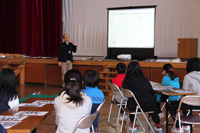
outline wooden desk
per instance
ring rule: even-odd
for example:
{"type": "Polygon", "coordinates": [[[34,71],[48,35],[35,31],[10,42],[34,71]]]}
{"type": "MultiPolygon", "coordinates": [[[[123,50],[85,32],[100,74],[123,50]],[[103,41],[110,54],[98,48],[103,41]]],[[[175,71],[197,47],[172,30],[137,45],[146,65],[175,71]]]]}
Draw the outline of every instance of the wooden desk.
{"type": "Polygon", "coordinates": [[[1,67],[0,65],[0,70],[6,68],[10,68],[8,69],[14,70],[12,71],[16,74],[14,75],[17,76],[19,75],[19,81],[20,85],[24,85],[25,83],[25,62],[12,62],[8,61],[4,63],[3,63],[1,67]]]}
{"type": "MultiPolygon", "coordinates": [[[[183,96],[188,95],[198,95],[198,93],[194,92],[184,91],[186,90],[180,89],[179,88],[180,92],[175,91],[177,90],[179,90],[174,88],[174,90],[172,86],[170,89],[171,90],[159,90],[155,88],[159,86],[166,87],[160,84],[155,82],[151,82],[153,88],[156,93],[162,94],[168,96],[179,95],[183,96]]],[[[166,106],[165,104],[166,108],[166,133],[168,133],[168,125],[169,127],[168,118],[169,103],[169,99],[167,97],[166,102],[166,106]]]]}
{"type": "MultiPolygon", "coordinates": [[[[7,130],[8,133],[31,133],[31,131],[32,131],[39,125],[42,120],[43,120],[50,114],[54,111],[54,105],[52,104],[47,104],[42,107],[18,107],[18,110],[17,107],[15,107],[1,114],[2,115],[12,115],[20,111],[48,111],[48,113],[46,115],[42,116],[29,116],[16,125],[7,130]]],[[[37,100],[54,100],[54,98],[30,98],[23,103],[31,103],[37,100]]]]}

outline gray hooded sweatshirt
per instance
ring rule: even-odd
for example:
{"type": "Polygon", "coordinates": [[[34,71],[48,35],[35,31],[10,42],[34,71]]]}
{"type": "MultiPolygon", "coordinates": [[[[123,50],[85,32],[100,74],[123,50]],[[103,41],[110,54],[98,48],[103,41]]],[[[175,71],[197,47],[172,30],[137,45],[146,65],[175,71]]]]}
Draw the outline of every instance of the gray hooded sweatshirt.
{"type": "MultiPolygon", "coordinates": [[[[72,102],[68,103],[68,100],[65,98],[69,97],[66,93],[65,95],[63,91],[60,96],[56,97],[54,101],[56,103],[54,104],[56,115],[56,125],[58,126],[56,132],[57,133],[72,133],[78,121],[83,117],[90,114],[91,109],[92,105],[92,102],[90,97],[86,96],[87,95],[83,92],[81,92],[83,97],[84,101],[83,105],[80,106],[75,104],[72,102]]],[[[78,129],[76,133],[89,133],[89,128],[87,129],[78,129]]]]}
{"type": "Polygon", "coordinates": [[[199,96],[200,94],[200,71],[193,71],[184,76],[183,87],[181,87],[185,90],[191,91],[193,92],[197,92],[199,96]]]}

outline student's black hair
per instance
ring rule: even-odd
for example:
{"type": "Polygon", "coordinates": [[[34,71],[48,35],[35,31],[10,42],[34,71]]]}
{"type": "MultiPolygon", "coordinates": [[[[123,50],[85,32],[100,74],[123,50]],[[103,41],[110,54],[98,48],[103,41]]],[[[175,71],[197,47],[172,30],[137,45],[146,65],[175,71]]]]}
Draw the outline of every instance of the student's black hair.
{"type": "Polygon", "coordinates": [[[72,79],[75,79],[77,83],[78,83],[81,88],[82,88],[82,74],[80,73],[81,72],[75,69],[70,69],[72,70],[67,71],[64,76],[64,81],[66,86],[71,80],[72,82],[72,79]]]}
{"type": "Polygon", "coordinates": [[[200,71],[200,62],[198,58],[190,58],[187,62],[186,71],[189,73],[193,71],[200,71]]]}
{"type": "Polygon", "coordinates": [[[170,64],[166,64],[163,66],[163,70],[165,70],[168,74],[171,79],[172,80],[173,80],[178,76],[174,73],[173,66],[170,64]]]}
{"type": "Polygon", "coordinates": [[[82,94],[80,93],[82,89],[82,77],[81,73],[78,70],[72,69],[68,71],[67,71],[64,78],[65,84],[66,85],[62,91],[61,91],[59,95],[63,92],[69,96],[67,99],[70,103],[71,102],[76,103],[76,105],[82,105],[84,101],[83,102],[82,94]]]}
{"type": "Polygon", "coordinates": [[[94,87],[98,86],[99,82],[99,75],[96,71],[92,70],[88,70],[84,73],[83,80],[85,85],[90,87],[94,87]]]}
{"type": "Polygon", "coordinates": [[[118,63],[116,66],[117,73],[120,74],[124,74],[126,70],[126,65],[123,63],[118,63]]]}
{"type": "Polygon", "coordinates": [[[2,69],[0,72],[0,91],[3,95],[4,94],[1,98],[0,96],[0,102],[2,98],[3,99],[5,95],[7,98],[7,100],[13,100],[17,98],[18,96],[19,98],[19,95],[16,89],[16,85],[17,83],[16,78],[14,72],[10,69],[9,69],[5,68],[7,69],[2,69]]]}
{"type": "Polygon", "coordinates": [[[143,73],[140,66],[138,62],[133,61],[129,63],[128,66],[127,71],[125,77],[126,79],[130,78],[129,79],[140,76],[143,76],[143,73]]]}

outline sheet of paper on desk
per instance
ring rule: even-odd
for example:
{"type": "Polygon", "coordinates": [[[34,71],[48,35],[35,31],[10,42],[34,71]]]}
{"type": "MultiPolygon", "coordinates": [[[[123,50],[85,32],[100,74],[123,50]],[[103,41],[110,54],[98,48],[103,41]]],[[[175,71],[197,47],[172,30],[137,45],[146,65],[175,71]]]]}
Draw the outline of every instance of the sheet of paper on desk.
{"type": "Polygon", "coordinates": [[[38,104],[39,103],[40,104],[44,104],[42,103],[47,104],[54,104],[54,101],[52,100],[36,100],[36,101],[32,103],[34,104],[38,104]]]}
{"type": "Polygon", "coordinates": [[[6,129],[8,129],[21,122],[22,121],[0,121],[0,124],[6,129]]]}
{"type": "Polygon", "coordinates": [[[150,84],[153,86],[161,86],[161,84],[156,82],[150,81],[150,84]]]}
{"type": "Polygon", "coordinates": [[[42,116],[48,113],[48,111],[20,111],[14,114],[15,115],[22,115],[35,116],[42,116]]]}
{"type": "Polygon", "coordinates": [[[173,90],[174,92],[181,93],[191,93],[191,91],[188,91],[180,89],[175,89],[177,90],[173,90]]]}
{"type": "Polygon", "coordinates": [[[173,90],[173,87],[169,86],[153,86],[153,89],[156,90],[173,90]]]}
{"type": "Polygon", "coordinates": [[[20,115],[22,116],[0,116],[0,121],[11,121],[9,120],[16,121],[20,121],[28,117],[29,116],[24,116],[20,115]]]}
{"type": "Polygon", "coordinates": [[[21,103],[17,106],[24,107],[41,107],[47,104],[45,103],[21,103]]]}

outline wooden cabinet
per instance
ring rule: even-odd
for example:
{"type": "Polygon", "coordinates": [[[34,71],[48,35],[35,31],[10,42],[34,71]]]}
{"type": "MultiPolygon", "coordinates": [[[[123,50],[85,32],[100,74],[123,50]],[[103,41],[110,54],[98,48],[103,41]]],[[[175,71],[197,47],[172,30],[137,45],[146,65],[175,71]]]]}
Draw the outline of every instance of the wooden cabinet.
{"type": "MultiPolygon", "coordinates": [[[[0,58],[0,66],[2,66],[4,62],[12,61],[19,62],[25,62],[25,82],[28,83],[36,83],[48,85],[57,85],[61,87],[62,82],[61,79],[61,71],[57,64],[58,63],[56,59],[34,59],[14,58],[0,58]]],[[[113,78],[117,75],[116,69],[116,65],[119,63],[124,63],[127,67],[130,62],[131,61],[109,61],[111,60],[105,61],[101,61],[79,60],[74,60],[73,65],[73,69],[78,69],[82,74],[82,76],[85,72],[85,71],[90,69],[94,70],[98,72],[100,77],[99,88],[104,92],[109,94],[111,91],[108,85],[108,82],[111,82],[113,78]]],[[[163,75],[161,74],[163,65],[167,63],[165,62],[152,62],[140,61],[139,63],[141,67],[145,77],[152,81],[158,82],[160,83],[162,79],[163,75]]],[[[175,73],[176,73],[180,80],[181,81],[183,81],[183,78],[186,73],[185,69],[186,65],[185,61],[180,63],[170,63],[173,65],[175,73]]]]}
{"type": "Polygon", "coordinates": [[[103,70],[99,72],[100,80],[99,89],[100,87],[102,91],[105,92],[112,92],[108,85],[108,82],[112,82],[112,80],[115,76],[116,78],[117,73],[116,70],[116,66],[103,66],[103,70]],[[105,89],[102,89],[103,88],[105,89]]]}
{"type": "Polygon", "coordinates": [[[197,56],[198,46],[198,39],[196,38],[179,38],[178,41],[178,58],[188,58],[197,57],[198,55],[197,56]]]}
{"type": "Polygon", "coordinates": [[[45,83],[45,64],[37,63],[26,63],[25,66],[25,82],[32,83],[43,83],[41,84],[45,83]]]}
{"type": "Polygon", "coordinates": [[[56,85],[61,86],[62,84],[61,71],[61,67],[57,66],[59,65],[50,64],[46,64],[46,77],[45,75],[46,79],[46,83],[44,84],[49,85],[56,85]]]}

